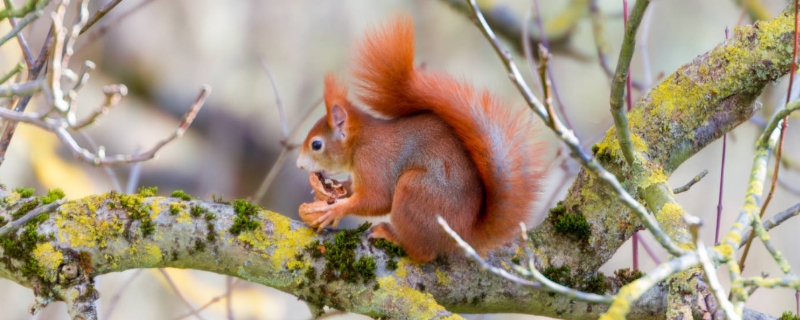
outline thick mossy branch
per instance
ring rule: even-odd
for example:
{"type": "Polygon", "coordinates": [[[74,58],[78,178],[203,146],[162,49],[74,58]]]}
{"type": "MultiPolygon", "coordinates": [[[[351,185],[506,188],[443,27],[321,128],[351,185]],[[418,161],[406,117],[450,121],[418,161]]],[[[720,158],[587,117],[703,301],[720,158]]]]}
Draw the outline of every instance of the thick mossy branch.
{"type": "MultiPolygon", "coordinates": [[[[362,231],[366,228],[316,233],[301,223],[251,205],[239,204],[239,212],[231,205],[191,200],[110,193],[66,202],[1,238],[0,255],[0,276],[31,288],[36,282],[40,293],[52,300],[62,300],[71,287],[58,281],[58,273],[65,263],[75,264],[90,277],[136,268],[173,267],[201,270],[234,276],[278,289],[297,296],[315,305],[323,305],[376,317],[411,318],[431,318],[452,316],[451,312],[466,313],[518,313],[570,318],[596,318],[606,310],[606,306],[583,303],[565,297],[512,284],[483,270],[477,265],[459,256],[423,264],[411,262],[399,248],[382,243],[376,248],[362,231]],[[260,225],[252,230],[242,229],[238,235],[229,232],[238,216],[255,208],[251,218],[260,225]],[[193,206],[205,209],[202,215],[191,214],[193,206]],[[153,228],[143,229],[145,218],[153,228]],[[387,268],[392,260],[395,265],[394,271],[387,268]]],[[[633,306],[629,318],[642,319],[665,313],[666,292],[662,286],[646,292],[633,306]]],[[[572,281],[585,290],[604,291],[607,280],[590,273],[579,281],[573,276],[559,278],[565,281],[572,281]]],[[[509,265],[519,254],[519,248],[508,246],[489,254],[487,258],[493,265],[509,265]]],[[[0,206],[0,217],[11,219],[8,206],[0,206]]],[[[0,201],[12,195],[0,190],[0,201]]]]}
{"type": "MultiPolygon", "coordinates": [[[[676,202],[667,181],[670,174],[684,161],[706,146],[749,118],[758,108],[755,100],[764,87],[789,71],[792,53],[794,19],[792,10],[787,9],[773,20],[735,28],[731,38],[695,59],[667,77],[638,102],[628,116],[632,141],[642,166],[633,170],[626,165],[613,128],[608,131],[605,138],[592,149],[603,166],[615,175],[632,196],[646,203],[666,233],[684,248],[690,248],[693,244],[681,217],[684,211],[676,202]]],[[[567,213],[581,212],[590,226],[591,235],[587,241],[579,242],[562,237],[553,237],[556,217],[549,217],[529,234],[536,244],[535,251],[537,257],[546,257],[542,265],[571,265],[573,272],[586,273],[596,270],[641,226],[635,215],[612,195],[597,179],[583,170],[573,184],[563,204],[567,213]]]]}

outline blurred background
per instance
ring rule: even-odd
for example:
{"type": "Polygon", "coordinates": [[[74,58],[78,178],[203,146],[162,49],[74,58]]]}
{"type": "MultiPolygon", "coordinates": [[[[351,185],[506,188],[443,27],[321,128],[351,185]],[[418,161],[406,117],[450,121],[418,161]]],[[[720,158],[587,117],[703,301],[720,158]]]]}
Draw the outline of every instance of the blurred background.
{"type": "MultiPolygon", "coordinates": [[[[367,28],[400,11],[411,14],[417,27],[417,60],[431,69],[447,71],[492,91],[516,107],[525,107],[487,40],[463,13],[453,9],[446,1],[418,0],[370,1],[248,0],[230,1],[192,0],[128,0],[121,3],[92,29],[107,28],[106,35],[80,37],[70,67],[76,71],[86,59],[98,64],[78,101],[83,115],[101,105],[103,85],[123,83],[130,89],[119,105],[77,139],[83,146],[104,145],[108,154],[141,152],[172,133],[204,83],[214,89],[195,122],[182,138],[166,146],[155,160],[103,169],[75,160],[52,134],[21,124],[0,169],[0,181],[11,188],[19,186],[35,187],[39,195],[55,187],[64,189],[69,199],[131,186],[157,186],[163,196],[178,188],[209,201],[214,193],[228,199],[253,197],[281,153],[283,136],[276,95],[262,61],[268,66],[286,115],[288,129],[300,132],[291,143],[301,142],[310,126],[325,112],[319,104],[324,74],[331,72],[347,78],[353,44],[367,28]]],[[[631,68],[634,79],[647,89],[680,66],[725,40],[725,29],[752,22],[735,0],[654,0],[640,28],[637,49],[631,68]]],[[[552,78],[566,116],[588,150],[613,123],[608,111],[609,81],[598,62],[589,16],[579,19],[568,37],[553,44],[552,78]]],[[[98,277],[100,314],[106,319],[176,319],[189,311],[158,270],[130,271],[98,277]]],[[[720,189],[721,139],[688,161],[670,178],[673,188],[684,184],[706,168],[708,176],[678,198],[686,210],[713,225],[720,189]]],[[[263,286],[236,280],[232,288],[230,307],[235,319],[308,319],[311,315],[306,306],[295,297],[263,286]]],[[[729,134],[724,179],[722,231],[730,227],[742,203],[752,159],[753,143],[762,129],[748,121],[729,134]]],[[[202,312],[204,319],[226,318],[226,277],[202,272],[170,269],[166,270],[183,295],[195,308],[216,301],[202,312]]],[[[295,167],[296,151],[289,153],[259,205],[297,219],[298,204],[312,200],[306,173],[295,167]]],[[[553,161],[539,215],[564,194],[579,166],[558,156],[559,145],[550,133],[543,134],[553,161]]],[[[33,301],[31,290],[0,278],[0,319],[30,319],[25,307],[33,301]]],[[[746,306],[776,316],[795,307],[794,291],[759,289],[746,306]]],[[[610,48],[609,61],[614,65],[622,36],[622,0],[599,0],[610,48]]],[[[794,192],[779,186],[766,217],[799,202],[800,174],[791,169],[781,169],[781,175],[794,192]]],[[[792,219],[771,234],[792,265],[800,268],[800,253],[791,234],[800,227],[800,220],[792,219]]],[[[756,240],[744,275],[781,274],[761,244],[756,240]]],[[[769,86],[760,100],[765,107],[755,118],[766,118],[786,93],[786,79],[769,86]]],[[[555,25],[569,1],[538,1],[544,25],[555,25]]],[[[490,5],[505,9],[521,21],[533,2],[526,0],[497,0],[490,5]]],[[[600,270],[607,273],[632,265],[631,244],[627,244],[600,270]]],[[[0,69],[3,73],[20,60],[19,45],[10,42],[0,48],[0,69]]],[[[43,17],[25,33],[37,53],[51,23],[43,17]]],[[[786,139],[784,155],[800,162],[799,132],[792,123],[786,139]]],[[[54,303],[33,318],[41,319],[68,319],[63,303],[54,303]]],[[[786,0],[758,0],[773,17],[786,6],[786,0]]],[[[471,319],[521,319],[534,317],[517,315],[466,316],[471,319]]],[[[644,240],[663,261],[667,254],[643,231],[644,240]]],[[[646,272],[656,265],[641,249],[639,267],[646,272]]],[[[516,58],[527,78],[531,80],[524,58],[516,52],[516,58]]],[[[713,226],[703,229],[705,243],[713,243],[713,226]]],[[[92,13],[108,2],[101,0],[90,3],[92,13]]],[[[43,101],[34,99],[28,110],[40,110],[43,101]]],[[[11,26],[0,22],[0,34],[6,34],[11,26]]],[[[355,226],[360,220],[344,220],[343,227],[355,226]]],[[[359,319],[363,317],[344,313],[336,318],[359,319]]],[[[634,100],[647,91],[633,90],[634,100]]],[[[727,271],[718,273],[727,282],[727,271]]]]}

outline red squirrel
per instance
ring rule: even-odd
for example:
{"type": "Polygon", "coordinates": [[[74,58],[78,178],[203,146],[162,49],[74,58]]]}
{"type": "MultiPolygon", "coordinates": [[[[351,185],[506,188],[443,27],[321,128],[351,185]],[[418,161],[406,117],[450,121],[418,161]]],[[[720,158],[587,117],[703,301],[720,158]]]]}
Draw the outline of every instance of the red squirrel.
{"type": "Polygon", "coordinates": [[[530,217],[539,194],[542,175],[543,152],[536,140],[537,130],[529,110],[513,111],[485,90],[479,90],[446,74],[424,70],[414,66],[414,33],[411,18],[399,15],[383,26],[368,32],[358,47],[353,74],[359,91],[356,97],[369,108],[359,108],[348,99],[348,90],[331,74],[325,78],[324,98],[327,114],[315,124],[302,145],[297,163],[299,168],[329,176],[348,172],[352,179],[352,196],[314,209],[315,220],[306,222],[320,230],[339,221],[344,215],[379,216],[391,213],[391,224],[381,223],[371,229],[370,238],[382,238],[400,245],[413,260],[424,262],[434,259],[437,255],[454,253],[458,247],[435,220],[440,214],[456,232],[479,252],[484,253],[520,235],[519,224],[530,217]]]}

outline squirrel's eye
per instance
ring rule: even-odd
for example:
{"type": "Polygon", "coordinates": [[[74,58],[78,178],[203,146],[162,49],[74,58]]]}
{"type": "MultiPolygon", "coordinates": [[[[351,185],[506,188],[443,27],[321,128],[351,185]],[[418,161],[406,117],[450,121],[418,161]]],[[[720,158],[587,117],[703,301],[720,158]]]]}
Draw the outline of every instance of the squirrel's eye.
{"type": "Polygon", "coordinates": [[[322,147],[322,141],[318,140],[314,140],[313,142],[312,140],[311,146],[312,150],[317,151],[319,151],[322,147]]]}

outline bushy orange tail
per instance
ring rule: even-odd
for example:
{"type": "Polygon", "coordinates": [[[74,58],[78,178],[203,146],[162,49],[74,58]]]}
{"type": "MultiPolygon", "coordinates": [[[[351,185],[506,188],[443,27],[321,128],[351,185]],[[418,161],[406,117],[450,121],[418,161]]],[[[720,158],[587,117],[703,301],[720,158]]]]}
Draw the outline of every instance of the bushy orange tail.
{"type": "Polygon", "coordinates": [[[535,142],[536,129],[529,110],[512,111],[483,90],[477,91],[470,85],[456,80],[447,75],[434,73],[414,67],[414,33],[412,20],[406,16],[399,16],[377,29],[370,31],[360,45],[356,61],[357,68],[354,72],[360,89],[359,98],[368,106],[379,114],[393,118],[428,111],[437,115],[450,125],[463,142],[478,170],[486,191],[486,209],[471,235],[461,235],[478,249],[488,249],[503,243],[518,235],[519,222],[528,221],[540,188],[542,159],[542,152],[535,142]]]}

